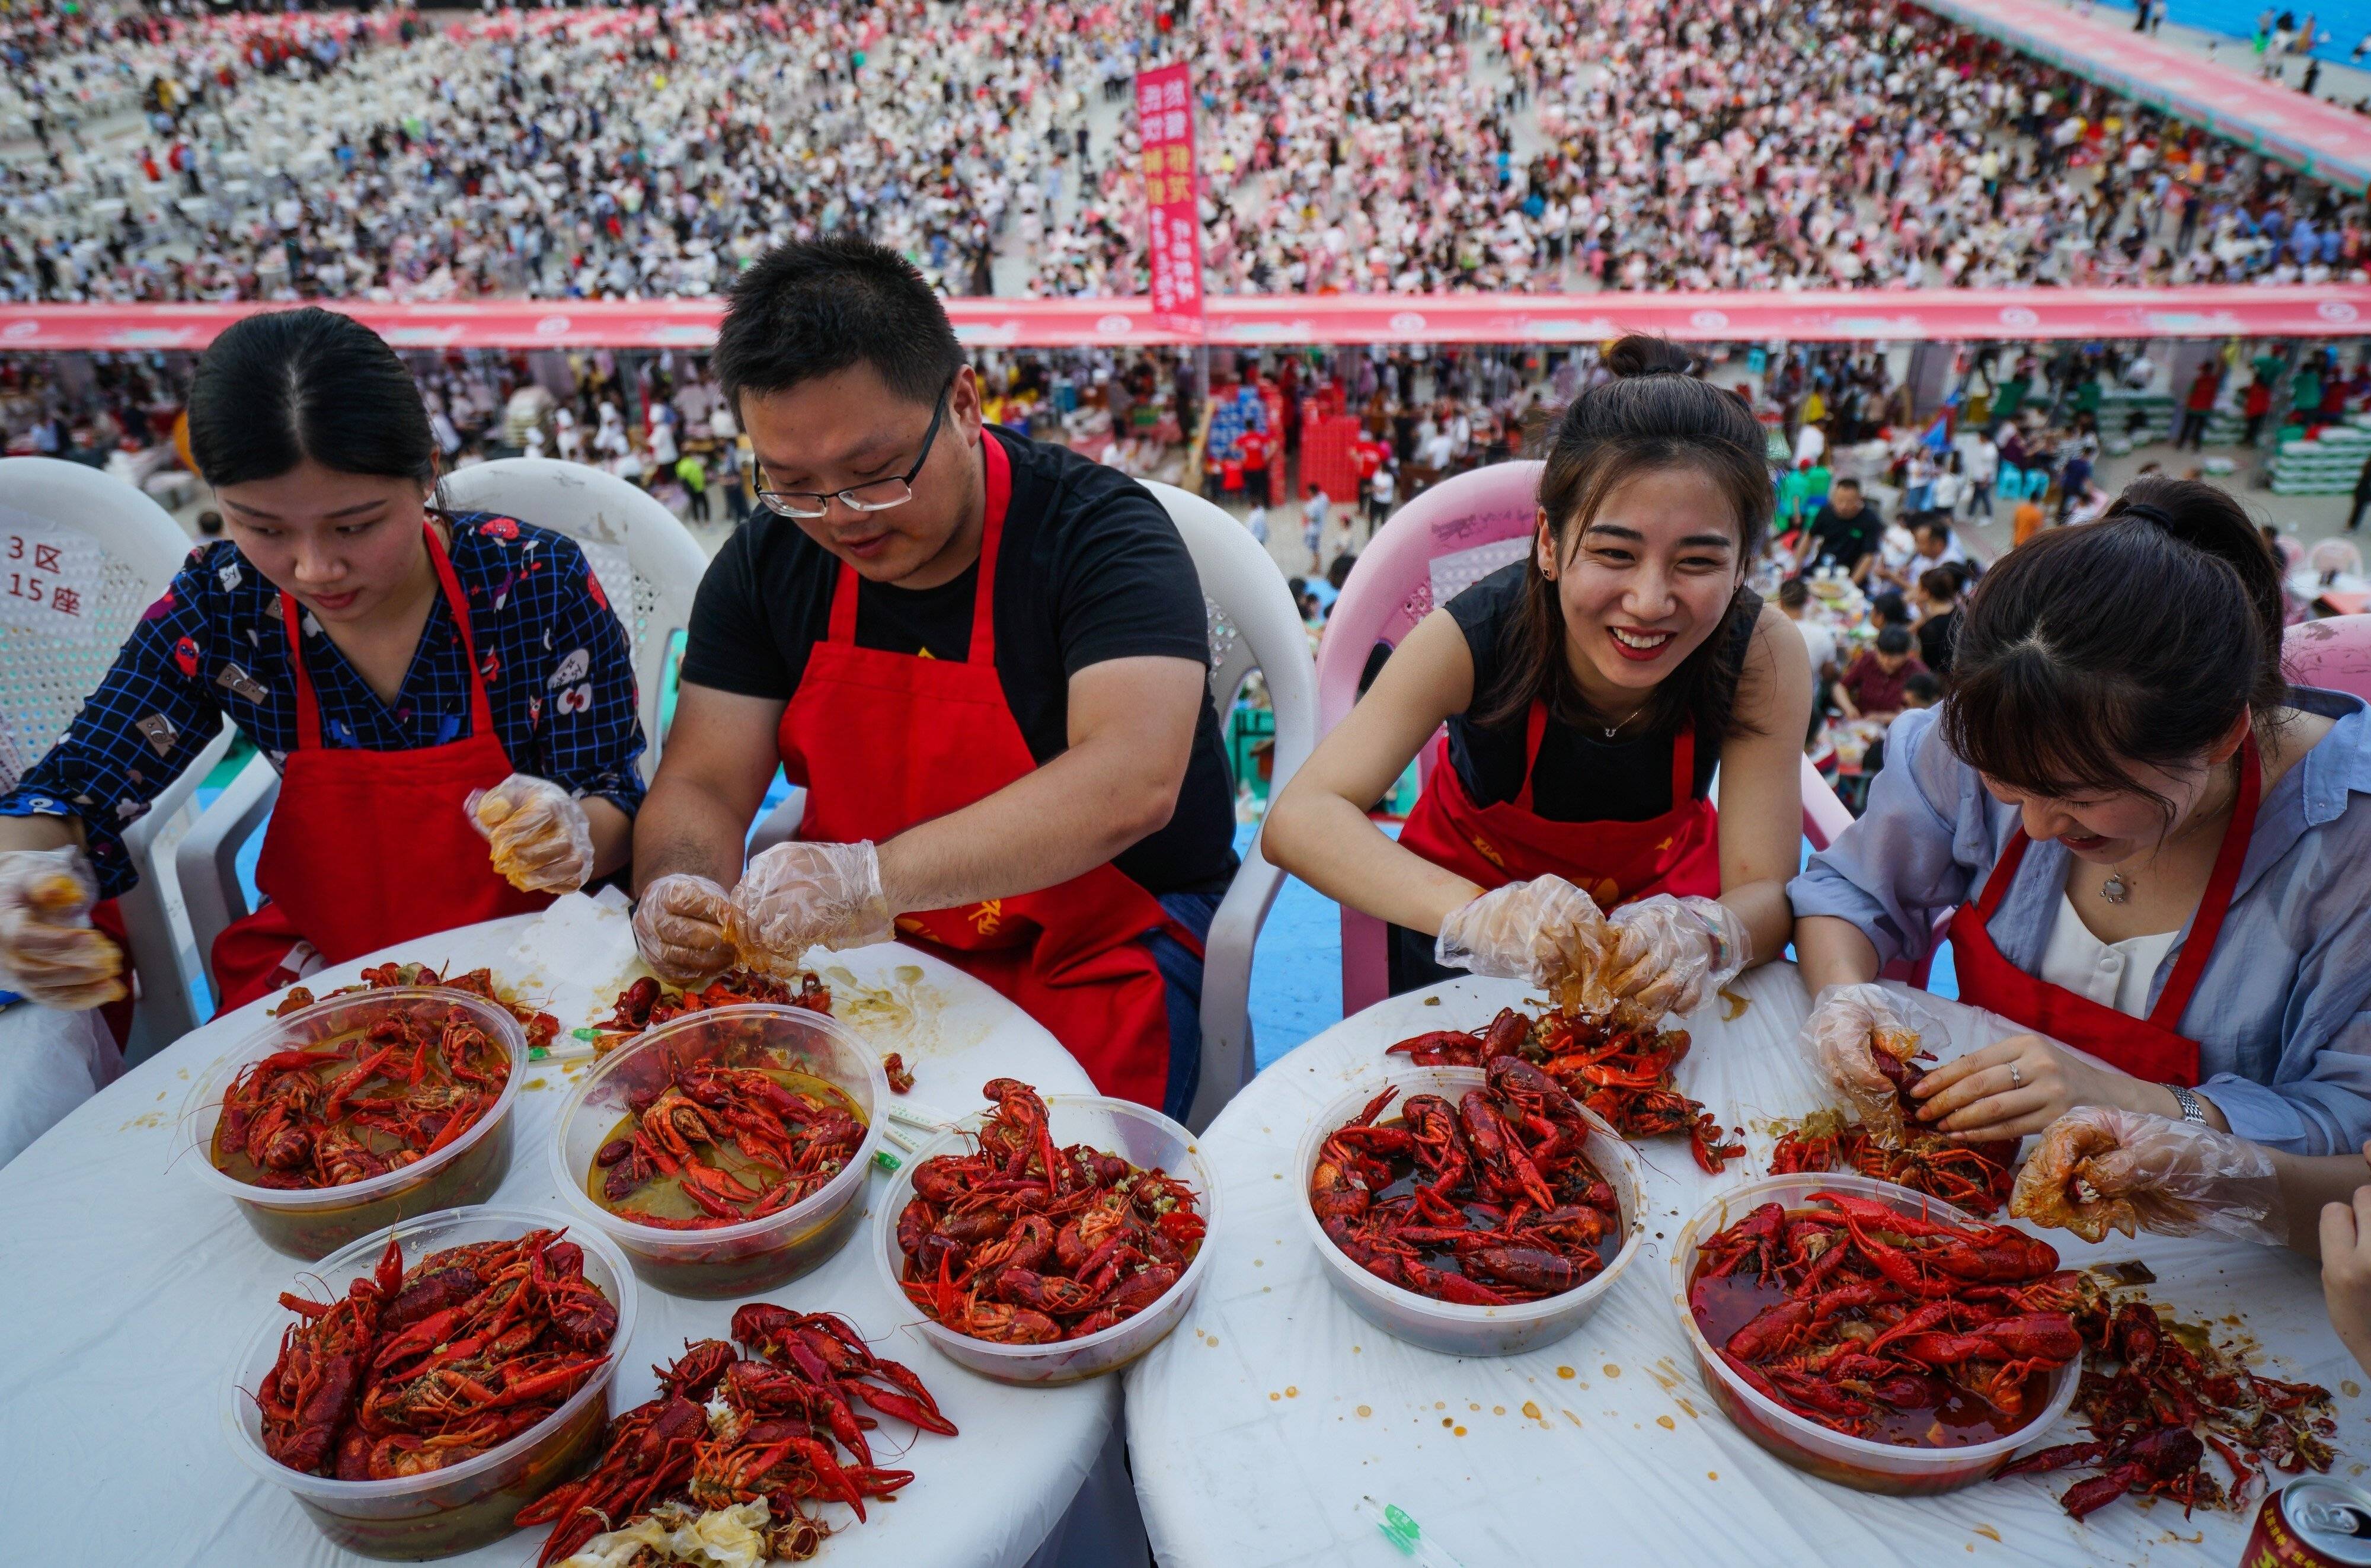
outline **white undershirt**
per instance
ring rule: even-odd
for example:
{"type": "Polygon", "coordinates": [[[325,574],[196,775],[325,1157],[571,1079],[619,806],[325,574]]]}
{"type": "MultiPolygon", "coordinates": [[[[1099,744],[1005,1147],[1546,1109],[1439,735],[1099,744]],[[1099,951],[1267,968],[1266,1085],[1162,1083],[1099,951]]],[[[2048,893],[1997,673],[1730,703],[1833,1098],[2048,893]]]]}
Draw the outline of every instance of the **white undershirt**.
{"type": "Polygon", "coordinates": [[[2086,926],[2070,897],[2065,892],[2041,963],[2041,979],[2135,1019],[2147,1016],[2152,985],[2159,966],[2180,933],[2177,930],[2138,936],[2113,942],[2103,941],[2086,926]]]}

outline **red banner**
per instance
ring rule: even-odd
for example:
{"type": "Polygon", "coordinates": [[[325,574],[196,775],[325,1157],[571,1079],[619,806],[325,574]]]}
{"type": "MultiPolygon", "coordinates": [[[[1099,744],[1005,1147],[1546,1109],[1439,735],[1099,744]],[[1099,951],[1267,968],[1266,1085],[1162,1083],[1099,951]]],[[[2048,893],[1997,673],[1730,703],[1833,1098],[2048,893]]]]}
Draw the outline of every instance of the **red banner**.
{"type": "Polygon", "coordinates": [[[1139,74],[1136,78],[1138,121],[1141,144],[1140,164],[1147,205],[1152,319],[1158,329],[1198,339],[1204,330],[1201,258],[1189,67],[1183,63],[1139,74]]]}
{"type": "MultiPolygon", "coordinates": [[[[1239,346],[1396,343],[1547,344],[1602,341],[1632,330],[1711,342],[2033,340],[2083,339],[2357,338],[2371,330],[2371,285],[2133,289],[1897,290],[1731,293],[1217,296],[1186,330],[1162,329],[1148,298],[956,298],[944,301],[959,339],[971,347],[1159,346],[1197,342],[1206,318],[1209,343],[1239,346]]],[[[710,298],[630,301],[496,299],[458,304],[329,302],[403,349],[711,349],[724,303],[710,298]]],[[[70,351],[199,352],[234,320],[278,306],[249,304],[85,306],[0,304],[0,353],[70,351]]]]}

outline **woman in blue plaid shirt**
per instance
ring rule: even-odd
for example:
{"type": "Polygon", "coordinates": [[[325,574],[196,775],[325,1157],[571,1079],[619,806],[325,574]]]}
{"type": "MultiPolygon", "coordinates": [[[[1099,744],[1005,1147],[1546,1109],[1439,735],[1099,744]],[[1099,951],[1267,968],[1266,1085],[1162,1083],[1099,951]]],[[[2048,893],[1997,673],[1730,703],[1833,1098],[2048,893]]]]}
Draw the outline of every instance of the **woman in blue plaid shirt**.
{"type": "Polygon", "coordinates": [[[226,1009],[329,963],[432,932],[529,908],[626,865],[642,785],[635,764],[643,745],[627,637],[579,547],[563,536],[497,515],[448,513],[434,506],[434,438],[412,377],[385,341],[343,315],[308,309],[252,317],[226,331],[201,361],[190,404],[191,452],[218,496],[227,537],[200,548],[143,620],[64,737],[0,801],[0,983],[55,1008],[90,1008],[122,995],[119,951],[89,923],[93,900],[123,893],[136,880],[120,835],[230,720],[283,771],[257,879],[272,902],[226,932],[212,957],[226,1009]]]}

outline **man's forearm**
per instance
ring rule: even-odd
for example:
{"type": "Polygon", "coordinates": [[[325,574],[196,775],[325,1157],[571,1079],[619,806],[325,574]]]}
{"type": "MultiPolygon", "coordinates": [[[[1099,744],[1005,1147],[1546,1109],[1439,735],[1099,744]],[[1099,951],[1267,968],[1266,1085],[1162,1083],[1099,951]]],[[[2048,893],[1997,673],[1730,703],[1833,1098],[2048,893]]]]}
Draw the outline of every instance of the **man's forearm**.
{"type": "Polygon", "coordinates": [[[738,813],[719,790],[688,779],[662,776],[651,788],[634,823],[633,844],[634,886],[640,891],[663,875],[678,872],[706,877],[729,890],[740,879],[748,824],[746,811],[738,813]]]}
{"type": "Polygon", "coordinates": [[[1112,755],[1115,746],[1074,747],[977,802],[901,833],[879,847],[883,890],[893,909],[901,912],[954,907],[1040,890],[1071,879],[1110,859],[1165,824],[1174,806],[1178,781],[1148,779],[1134,758],[1112,755]]]}

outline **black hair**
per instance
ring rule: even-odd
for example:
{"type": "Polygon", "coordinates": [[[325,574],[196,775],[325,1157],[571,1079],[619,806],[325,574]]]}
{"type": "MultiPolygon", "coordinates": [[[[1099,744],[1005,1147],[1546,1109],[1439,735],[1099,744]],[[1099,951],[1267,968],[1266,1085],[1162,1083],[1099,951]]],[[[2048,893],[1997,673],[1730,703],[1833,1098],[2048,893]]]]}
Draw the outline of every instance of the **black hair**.
{"type": "Polygon", "coordinates": [[[1931,673],[1923,672],[1908,677],[1903,686],[1904,698],[1914,698],[1930,706],[1940,699],[1942,693],[1942,683],[1931,673]]]}
{"type": "Polygon", "coordinates": [[[2099,523],[2044,534],[2013,551],[1982,578],[1963,615],[1941,730],[1952,752],[1979,771],[2016,789],[2053,797],[2086,791],[2149,793],[2132,778],[2135,764],[2169,770],[2191,767],[2247,713],[2264,731],[2291,698],[2282,667],[2284,617],[2280,567],[2239,501],[2211,483],[2158,477],[2134,480],[2099,523]]]}
{"type": "Polygon", "coordinates": [[[1888,625],[1879,631],[1875,640],[1875,649],[1879,653],[1891,655],[1907,654],[1911,648],[1911,635],[1906,626],[1888,625]]]}
{"type": "MultiPolygon", "coordinates": [[[[1558,560],[1569,560],[1588,525],[1616,488],[1645,472],[1685,468],[1701,473],[1729,500],[1739,536],[1739,580],[1722,621],[1649,698],[1649,732],[1670,732],[1691,721],[1705,741],[1749,730],[1733,710],[1742,651],[1762,604],[1744,582],[1744,567],[1759,555],[1775,504],[1762,426],[1750,409],[1692,373],[1694,364],[1684,350],[1665,340],[1633,333],[1609,347],[1602,359],[1615,378],[1581,393],[1555,420],[1537,492],[1558,560]]],[[[1572,677],[1565,650],[1566,624],[1555,581],[1528,570],[1519,605],[1502,632],[1505,671],[1488,702],[1477,702],[1473,721],[1491,728],[1518,721],[1536,698],[1563,723],[1604,725],[1572,677]]]]}
{"type": "Polygon", "coordinates": [[[1872,622],[1886,629],[1908,626],[1910,617],[1905,599],[1900,592],[1887,591],[1877,595],[1869,602],[1869,617],[1872,622]]]}
{"type": "Polygon", "coordinates": [[[260,312],[232,324],[203,352],[195,370],[187,408],[190,454],[201,474],[214,488],[283,476],[309,459],[336,472],[429,481],[434,476],[434,438],[418,386],[399,356],[380,336],[348,316],[317,307],[260,312]]]}
{"type": "Polygon", "coordinates": [[[1951,538],[1951,526],[1946,515],[1939,512],[1933,512],[1921,516],[1914,526],[1914,533],[1931,534],[1948,546],[1951,538]]]}
{"type": "Polygon", "coordinates": [[[1921,573],[1917,581],[1920,591],[1931,600],[1947,601],[1957,596],[1962,586],[1961,574],[1952,567],[1948,565],[1932,568],[1921,573]]]}
{"type": "Polygon", "coordinates": [[[734,282],[718,336],[711,366],[728,405],[737,409],[743,393],[771,394],[864,363],[872,364],[896,396],[916,404],[933,405],[965,363],[965,354],[941,300],[914,266],[894,250],[851,235],[837,234],[820,239],[782,244],[760,256],[734,282]]]}
{"type": "Polygon", "coordinates": [[[1857,493],[1863,489],[1858,478],[1851,476],[1840,476],[1833,480],[1832,489],[1839,490],[1848,489],[1857,493]]]}
{"type": "Polygon", "coordinates": [[[1787,579],[1781,583],[1777,592],[1777,600],[1782,607],[1791,609],[1807,604],[1810,597],[1809,586],[1802,578],[1798,576],[1787,579]]]}

